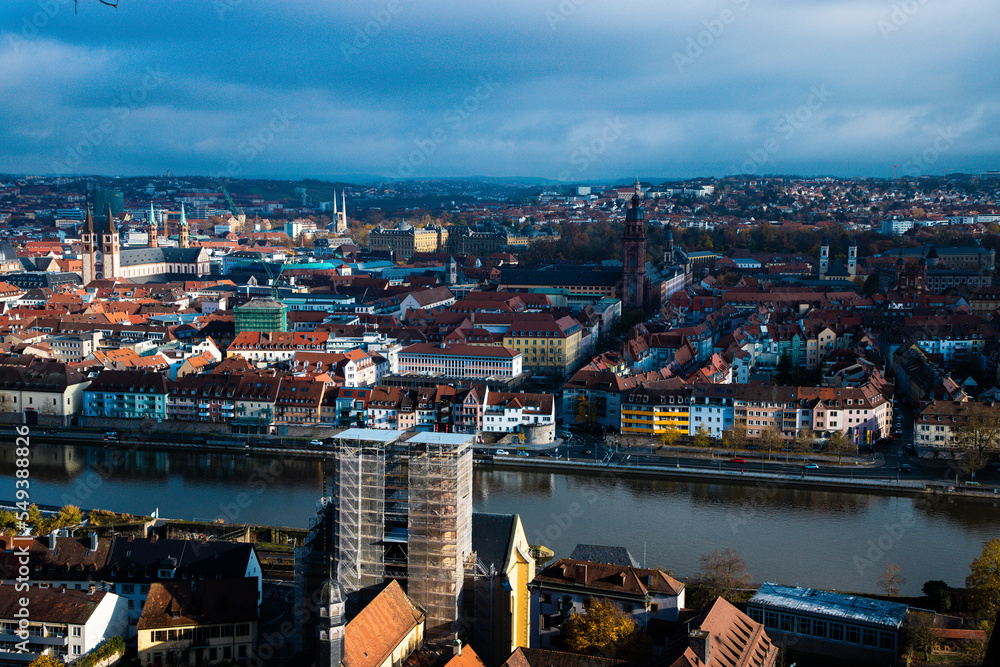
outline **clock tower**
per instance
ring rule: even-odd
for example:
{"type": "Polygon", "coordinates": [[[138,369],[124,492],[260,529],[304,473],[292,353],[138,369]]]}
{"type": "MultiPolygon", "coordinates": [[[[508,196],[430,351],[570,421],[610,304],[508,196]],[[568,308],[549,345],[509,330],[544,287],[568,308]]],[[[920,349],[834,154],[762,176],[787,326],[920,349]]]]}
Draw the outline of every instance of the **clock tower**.
{"type": "Polygon", "coordinates": [[[624,307],[630,309],[643,309],[645,305],[644,296],[646,252],[646,232],[643,209],[639,206],[642,195],[640,181],[636,179],[635,192],[626,215],[623,239],[623,249],[622,299],[624,307]]]}

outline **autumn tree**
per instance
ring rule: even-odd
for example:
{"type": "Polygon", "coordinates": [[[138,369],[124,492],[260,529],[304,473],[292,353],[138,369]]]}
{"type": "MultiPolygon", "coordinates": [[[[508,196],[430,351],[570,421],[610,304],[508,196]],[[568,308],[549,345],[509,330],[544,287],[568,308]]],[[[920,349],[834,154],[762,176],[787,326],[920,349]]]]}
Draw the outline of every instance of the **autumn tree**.
{"type": "Polygon", "coordinates": [[[970,564],[970,574],[966,579],[966,584],[973,607],[983,613],[985,617],[991,619],[995,618],[1000,607],[1000,538],[994,538],[984,543],[981,555],[970,564]]]}
{"type": "Polygon", "coordinates": [[[31,662],[27,667],[64,667],[64,663],[52,656],[43,654],[31,662]]]}
{"type": "Polygon", "coordinates": [[[697,428],[693,440],[694,447],[705,448],[710,447],[711,443],[711,431],[706,426],[702,425],[697,428]]]}
{"type": "Polygon", "coordinates": [[[810,429],[803,428],[796,432],[791,444],[793,450],[799,452],[804,452],[811,451],[815,441],[815,437],[813,433],[810,429]]]}
{"type": "Polygon", "coordinates": [[[778,448],[783,442],[781,434],[778,430],[772,427],[768,427],[761,430],[760,439],[761,446],[767,450],[769,460],[771,455],[771,451],[778,448]]]}
{"type": "Polygon", "coordinates": [[[880,588],[884,590],[887,596],[898,596],[902,585],[906,584],[906,580],[901,574],[899,566],[892,562],[887,562],[877,582],[880,588]]]}
{"type": "Polygon", "coordinates": [[[580,424],[589,423],[595,421],[595,415],[591,404],[585,396],[581,395],[578,399],[577,404],[576,423],[580,424]]]}
{"type": "Polygon", "coordinates": [[[726,447],[733,450],[734,457],[738,449],[742,449],[746,446],[748,437],[747,434],[747,425],[745,420],[741,419],[737,419],[732,426],[723,433],[723,439],[726,447]]]}
{"type": "Polygon", "coordinates": [[[905,639],[910,650],[922,652],[926,661],[929,657],[935,639],[933,614],[912,611],[907,617],[904,632],[905,639]]]}
{"type": "Polygon", "coordinates": [[[842,462],[842,457],[855,451],[855,446],[845,434],[839,430],[831,434],[828,438],[826,446],[829,451],[838,456],[838,463],[842,462]]]}
{"type": "Polygon", "coordinates": [[[991,455],[1000,450],[1000,407],[978,403],[971,403],[964,422],[952,430],[955,444],[964,452],[964,467],[967,473],[974,478],[977,471],[985,466],[991,455]]]}
{"type": "Polygon", "coordinates": [[[701,556],[699,577],[702,581],[710,596],[710,600],[720,596],[732,602],[744,589],[749,588],[753,582],[753,578],[748,569],[746,563],[734,548],[728,547],[722,551],[714,551],[710,554],[701,556]]]}
{"type": "Polygon", "coordinates": [[[658,440],[660,444],[666,447],[669,447],[676,443],[680,435],[680,432],[674,429],[667,429],[658,435],[658,440]]]}
{"type": "Polygon", "coordinates": [[[603,598],[590,598],[584,614],[573,614],[566,625],[566,644],[572,650],[578,652],[602,651],[609,652],[617,643],[626,640],[635,630],[635,623],[631,616],[627,614],[610,600],[603,598]]]}

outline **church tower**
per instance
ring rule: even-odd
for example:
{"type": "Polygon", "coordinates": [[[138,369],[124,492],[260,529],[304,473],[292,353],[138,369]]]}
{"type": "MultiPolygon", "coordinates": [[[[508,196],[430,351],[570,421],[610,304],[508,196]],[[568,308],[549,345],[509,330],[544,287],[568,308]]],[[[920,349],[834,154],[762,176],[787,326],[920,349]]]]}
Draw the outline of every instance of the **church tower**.
{"type": "Polygon", "coordinates": [[[107,215],[104,229],[101,236],[101,252],[94,255],[100,266],[95,272],[96,278],[117,279],[120,273],[121,260],[120,255],[120,243],[119,232],[109,203],[107,210],[107,215]]]}
{"type": "Polygon", "coordinates": [[[829,268],[829,243],[828,238],[824,235],[820,251],[819,268],[819,276],[820,280],[823,280],[828,272],[829,268]]]}
{"type": "Polygon", "coordinates": [[[674,250],[674,241],[672,229],[672,224],[668,222],[666,228],[663,263],[666,266],[671,266],[675,263],[674,250]]]}
{"type": "Polygon", "coordinates": [[[330,579],[323,587],[318,627],[319,667],[340,667],[344,658],[345,608],[341,587],[337,581],[330,579]]]}
{"type": "Polygon", "coordinates": [[[82,273],[83,285],[85,286],[94,280],[96,274],[95,265],[95,252],[96,236],[92,214],[89,206],[81,235],[82,243],[82,250],[81,254],[82,262],[82,273]]]}
{"type": "Polygon", "coordinates": [[[152,202],[151,201],[150,206],[148,224],[148,247],[153,248],[158,247],[158,227],[152,202]]]}
{"type": "Polygon", "coordinates": [[[447,263],[447,284],[450,286],[457,284],[457,263],[453,255],[450,255],[447,263]]]}
{"type": "Polygon", "coordinates": [[[180,221],[179,226],[179,240],[178,244],[180,248],[189,248],[189,231],[183,201],[181,205],[180,221]]]}
{"type": "Polygon", "coordinates": [[[623,307],[631,309],[644,309],[644,297],[646,242],[646,232],[643,212],[640,207],[641,193],[640,181],[636,179],[635,194],[631,201],[629,210],[626,214],[625,227],[623,238],[623,260],[622,291],[623,307]]]}
{"type": "Polygon", "coordinates": [[[849,245],[848,254],[847,270],[851,280],[856,277],[857,270],[857,245],[856,240],[852,238],[849,245]]]}
{"type": "Polygon", "coordinates": [[[334,190],[333,205],[333,212],[334,232],[337,234],[344,234],[347,232],[346,211],[346,197],[344,192],[342,189],[342,202],[340,210],[338,211],[335,191],[334,190]]]}

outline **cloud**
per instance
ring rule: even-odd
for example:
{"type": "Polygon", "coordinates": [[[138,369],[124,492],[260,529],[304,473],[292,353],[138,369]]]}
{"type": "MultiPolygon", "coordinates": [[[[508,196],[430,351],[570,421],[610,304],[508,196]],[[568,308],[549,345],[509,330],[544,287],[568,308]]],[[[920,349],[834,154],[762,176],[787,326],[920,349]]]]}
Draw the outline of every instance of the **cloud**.
{"type": "Polygon", "coordinates": [[[250,173],[286,174],[388,173],[440,128],[447,136],[413,168],[413,176],[490,174],[558,177],[581,147],[596,142],[610,118],[627,126],[587,164],[586,177],[598,179],[637,173],[685,176],[726,172],[776,135],[783,140],[764,168],[805,173],[888,174],[892,165],[923,149],[940,127],[963,128],[946,156],[949,170],[995,169],[995,130],[1000,101],[996,61],[1000,47],[992,32],[1000,17],[1000,5],[990,0],[841,1],[715,0],[707,3],[615,2],[604,0],[509,0],[476,4],[423,0],[364,0],[356,3],[181,0],[167,4],[122,3],[118,11],[84,0],[77,15],[65,0],[40,0],[0,8],[0,57],[1,171],[47,171],[109,115],[115,124],[79,168],[110,173],[215,173],[241,154],[239,149],[267,126],[276,109],[286,109],[296,117],[243,167],[250,173]],[[791,134],[779,130],[781,120],[801,107],[818,85],[833,91],[831,97],[791,134]],[[486,77],[494,91],[455,124],[452,114],[486,77]],[[168,76],[140,100],[128,98],[151,69],[168,76]],[[128,99],[128,117],[118,118],[122,95],[128,99]]]}

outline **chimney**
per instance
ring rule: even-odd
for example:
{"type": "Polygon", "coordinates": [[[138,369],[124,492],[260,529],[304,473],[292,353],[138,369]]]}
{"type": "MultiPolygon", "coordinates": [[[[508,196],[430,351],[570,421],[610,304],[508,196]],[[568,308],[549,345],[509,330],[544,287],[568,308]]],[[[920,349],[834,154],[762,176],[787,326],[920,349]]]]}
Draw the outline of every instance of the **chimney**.
{"type": "Polygon", "coordinates": [[[462,641],[459,639],[454,639],[451,644],[452,652],[452,656],[462,656],[462,641]]]}
{"type": "Polygon", "coordinates": [[[690,632],[688,636],[688,643],[690,647],[702,664],[708,664],[711,653],[711,646],[710,633],[699,628],[690,632]]]}
{"type": "Polygon", "coordinates": [[[57,540],[57,531],[53,530],[48,536],[48,547],[51,551],[56,548],[57,540]]]}
{"type": "Polygon", "coordinates": [[[89,547],[91,551],[97,551],[99,542],[97,532],[91,532],[89,536],[90,538],[90,545],[89,547]]]}
{"type": "Polygon", "coordinates": [[[584,563],[577,563],[576,566],[574,576],[576,582],[583,583],[587,583],[587,565],[584,563]]]}

